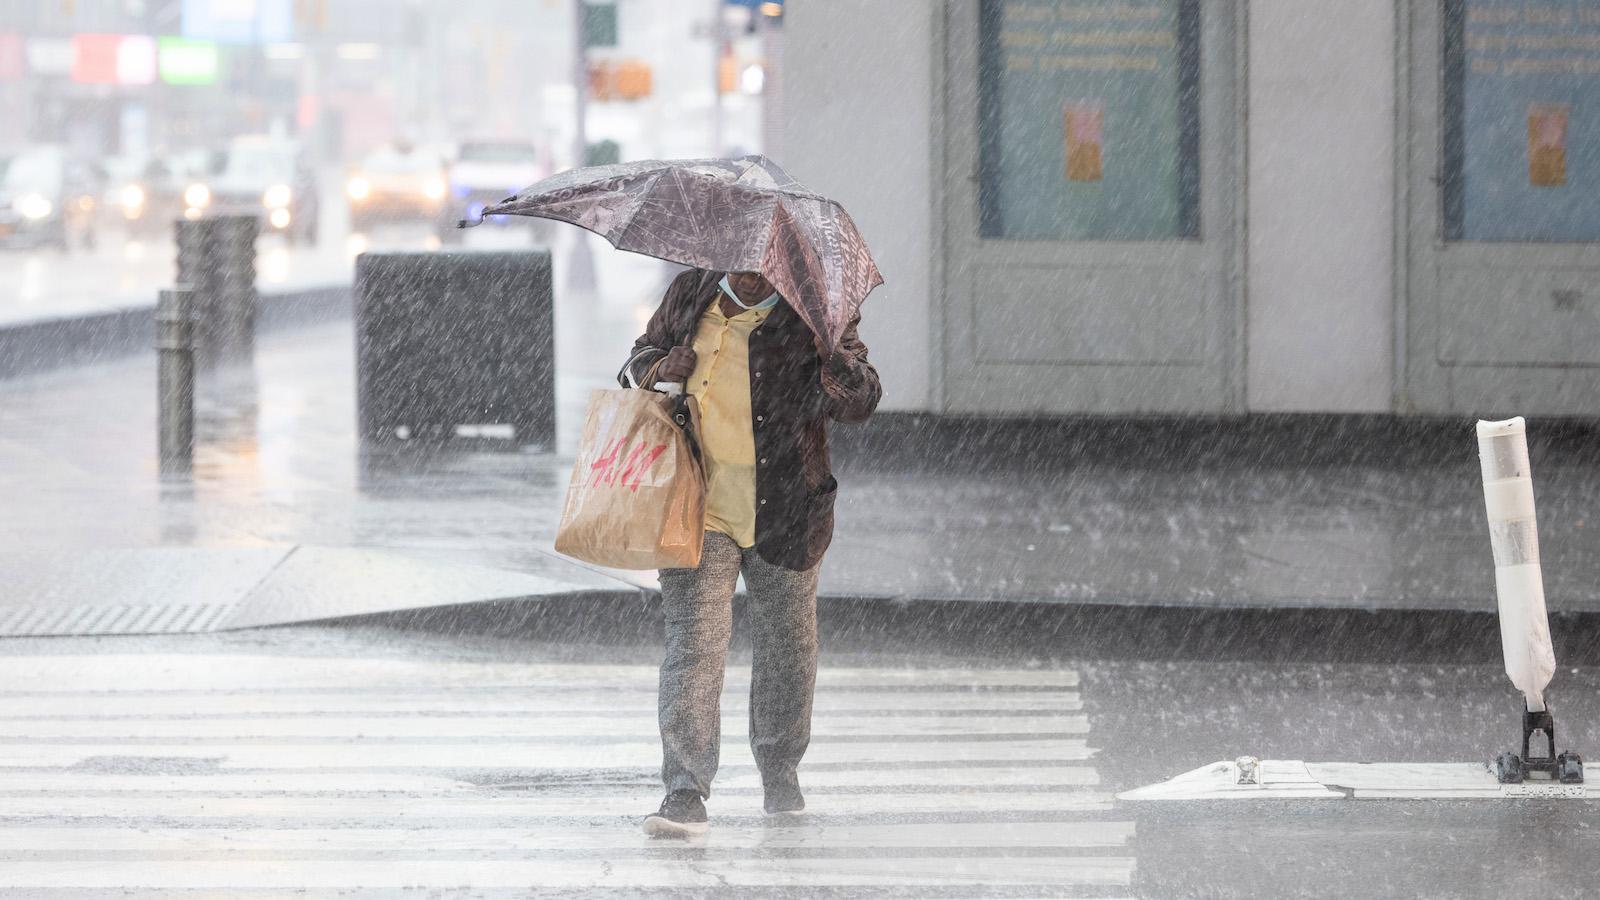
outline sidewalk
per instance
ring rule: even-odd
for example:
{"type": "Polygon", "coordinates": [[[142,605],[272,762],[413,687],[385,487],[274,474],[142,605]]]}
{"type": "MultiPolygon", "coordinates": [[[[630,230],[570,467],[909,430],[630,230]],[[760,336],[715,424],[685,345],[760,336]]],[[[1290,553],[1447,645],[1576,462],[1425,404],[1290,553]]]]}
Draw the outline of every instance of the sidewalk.
{"type": "MultiPolygon", "coordinates": [[[[156,475],[153,353],[0,382],[0,633],[201,630],[513,597],[632,593],[653,587],[653,573],[600,572],[552,553],[554,530],[589,390],[606,386],[659,291],[662,269],[648,259],[602,283],[602,300],[558,307],[558,450],[553,455],[503,452],[487,442],[360,463],[354,430],[353,338],[346,320],[263,334],[252,376],[206,390],[200,409],[200,445],[193,486],[163,485],[156,475]]],[[[884,412],[866,425],[835,429],[835,460],[841,486],[836,537],[823,569],[823,595],[891,600],[1055,602],[1085,604],[1492,612],[1493,578],[1471,423],[1352,418],[1143,421],[1005,422],[884,412]]],[[[1530,424],[1547,590],[1552,611],[1600,612],[1600,556],[1587,532],[1600,526],[1600,440],[1584,425],[1530,424]]]]}

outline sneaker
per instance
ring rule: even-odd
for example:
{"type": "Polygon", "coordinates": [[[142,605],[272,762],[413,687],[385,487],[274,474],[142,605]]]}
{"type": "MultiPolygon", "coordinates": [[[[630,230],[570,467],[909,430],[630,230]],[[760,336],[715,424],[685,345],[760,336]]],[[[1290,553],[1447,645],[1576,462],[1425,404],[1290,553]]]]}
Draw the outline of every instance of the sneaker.
{"type": "Polygon", "coordinates": [[[694,790],[679,790],[667,795],[658,812],[646,818],[643,824],[644,832],[651,837],[678,838],[687,838],[706,834],[709,830],[706,811],[701,796],[694,790]]]}
{"type": "Polygon", "coordinates": [[[789,779],[781,781],[764,784],[764,811],[767,816],[772,817],[790,816],[802,814],[805,810],[805,802],[796,780],[789,779]]]}

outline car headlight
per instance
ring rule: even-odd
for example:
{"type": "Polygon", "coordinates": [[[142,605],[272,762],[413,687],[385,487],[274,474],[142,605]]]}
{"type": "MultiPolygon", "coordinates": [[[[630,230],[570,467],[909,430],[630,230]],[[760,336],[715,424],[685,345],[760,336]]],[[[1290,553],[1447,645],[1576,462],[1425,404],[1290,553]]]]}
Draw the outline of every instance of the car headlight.
{"type": "Polygon", "coordinates": [[[429,199],[437,200],[442,198],[445,194],[447,190],[447,186],[442,179],[434,178],[425,182],[423,186],[423,194],[429,199]]]}
{"type": "Polygon", "coordinates": [[[210,192],[207,186],[200,183],[196,183],[189,186],[184,193],[185,202],[191,207],[196,208],[202,207],[208,204],[211,198],[210,192]]]}
{"type": "Polygon", "coordinates": [[[291,203],[292,193],[288,185],[273,185],[264,192],[262,201],[265,206],[271,209],[277,209],[286,207],[291,203]]]}
{"type": "Polygon", "coordinates": [[[370,193],[370,185],[366,179],[357,177],[350,180],[347,186],[347,190],[349,195],[352,199],[359,200],[366,198],[370,193]]]}
{"type": "Polygon", "coordinates": [[[121,192],[120,196],[121,202],[125,209],[136,209],[142,206],[145,200],[145,196],[143,191],[138,185],[127,185],[121,192]]]}
{"type": "Polygon", "coordinates": [[[269,217],[270,224],[275,228],[282,229],[287,227],[292,219],[288,209],[280,207],[272,211],[269,217]]]}
{"type": "Polygon", "coordinates": [[[15,201],[14,208],[17,212],[29,219],[41,219],[49,216],[53,209],[51,202],[40,194],[33,193],[22,196],[15,201]]]}

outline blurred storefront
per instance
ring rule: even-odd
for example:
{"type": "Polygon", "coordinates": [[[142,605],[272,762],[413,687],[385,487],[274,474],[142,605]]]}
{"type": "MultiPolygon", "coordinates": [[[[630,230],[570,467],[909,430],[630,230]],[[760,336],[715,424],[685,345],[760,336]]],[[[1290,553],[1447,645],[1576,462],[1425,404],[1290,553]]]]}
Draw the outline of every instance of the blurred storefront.
{"type": "MultiPolygon", "coordinates": [[[[0,151],[40,143],[65,143],[86,157],[212,148],[240,134],[277,134],[296,138],[324,162],[348,161],[381,144],[399,141],[445,145],[479,137],[533,140],[565,166],[573,129],[573,2],[559,0],[42,0],[0,7],[0,135],[0,151]]],[[[764,47],[780,32],[782,3],[704,0],[621,0],[584,5],[610,26],[604,40],[591,44],[591,139],[613,141],[627,157],[706,154],[719,142],[730,151],[760,151],[765,135],[761,98],[767,87],[764,47]]]]}

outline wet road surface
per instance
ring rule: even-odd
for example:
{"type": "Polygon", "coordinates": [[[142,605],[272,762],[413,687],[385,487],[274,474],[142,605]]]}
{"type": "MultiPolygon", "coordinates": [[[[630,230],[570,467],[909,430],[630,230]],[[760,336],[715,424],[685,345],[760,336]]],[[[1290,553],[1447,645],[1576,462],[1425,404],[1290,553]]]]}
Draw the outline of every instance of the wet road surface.
{"type": "MultiPolygon", "coordinates": [[[[403,616],[208,635],[10,640],[0,645],[7,689],[0,693],[0,883],[14,896],[270,896],[302,887],[340,896],[847,897],[1472,897],[1589,895],[1600,815],[1585,801],[1284,801],[1148,804],[1115,801],[1114,793],[1241,753],[1309,760],[1464,761],[1491,756],[1514,740],[1511,691],[1495,666],[1446,661],[1393,664],[1175,659],[1055,658],[1026,635],[974,637],[966,653],[913,628],[884,630],[825,603],[816,739],[801,772],[811,811],[791,828],[763,820],[742,717],[749,648],[740,629],[724,702],[724,765],[709,803],[713,835],[700,845],[647,841],[637,824],[659,801],[652,684],[659,653],[650,609],[608,631],[558,615],[493,621],[437,609],[431,624],[403,616]]],[[[1593,748],[1600,737],[1595,669],[1564,669],[1552,687],[1564,747],[1593,748]]]]}
{"type": "Polygon", "coordinates": [[[659,802],[653,666],[635,663],[537,662],[518,652],[456,658],[449,640],[362,647],[379,633],[336,638],[338,654],[316,656],[317,630],[287,629],[221,645],[141,644],[53,645],[53,654],[0,657],[8,690],[0,693],[0,886],[9,897],[54,890],[85,896],[205,891],[242,897],[303,889],[385,896],[528,896],[528,890],[610,896],[768,896],[771,889],[849,896],[1015,896],[1016,889],[1086,889],[1090,896],[1127,896],[1136,863],[1127,850],[1135,830],[1100,788],[1075,671],[1059,668],[907,667],[858,659],[825,667],[819,677],[815,734],[803,774],[809,811],[794,823],[773,824],[761,815],[759,779],[743,736],[748,670],[734,667],[725,692],[723,766],[709,805],[714,827],[709,837],[688,842],[648,840],[639,823],[659,802]]]}

